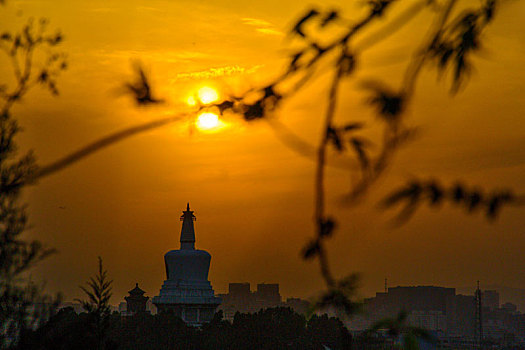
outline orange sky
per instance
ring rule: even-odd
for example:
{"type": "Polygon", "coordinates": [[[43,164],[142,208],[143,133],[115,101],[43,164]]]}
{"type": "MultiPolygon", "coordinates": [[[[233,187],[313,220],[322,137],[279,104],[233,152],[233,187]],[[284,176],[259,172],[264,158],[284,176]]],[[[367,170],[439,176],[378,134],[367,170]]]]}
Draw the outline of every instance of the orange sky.
{"type": "MultiPolygon", "coordinates": [[[[30,234],[60,251],[37,267],[35,276],[44,275],[49,291],[62,291],[68,300],[81,296],[78,286],[96,271],[97,255],[101,256],[114,281],[114,305],[138,282],[150,297],[157,294],[165,277],[163,254],[179,246],[180,214],[189,200],[196,216],[197,247],[212,253],[210,279],[217,293],[226,292],[228,282],[280,283],[283,296],[311,296],[322,287],[316,264],[301,261],[299,251],[312,234],[313,180],[314,162],[297,154],[282,144],[264,122],[246,123],[231,117],[226,127],[215,133],[190,132],[187,122],[175,124],[124,141],[47,178],[25,192],[32,228],[30,234]]],[[[392,285],[433,284],[447,286],[472,286],[478,278],[484,285],[497,284],[525,289],[525,230],[523,208],[505,208],[496,222],[490,224],[480,215],[465,215],[462,210],[445,205],[439,210],[422,209],[409,223],[395,230],[388,226],[389,215],[377,209],[377,201],[392,188],[415,176],[425,179],[435,177],[449,185],[458,180],[490,190],[510,187],[523,194],[525,167],[525,99],[521,96],[525,86],[525,2],[508,0],[484,35],[484,48],[475,60],[475,70],[466,88],[453,98],[445,81],[436,81],[435,71],[425,71],[408,114],[411,124],[422,128],[422,136],[400,152],[387,175],[360,207],[340,207],[337,200],[348,186],[348,173],[330,169],[328,207],[340,223],[336,236],[329,243],[330,259],[338,276],[354,271],[363,273],[362,296],[381,290],[386,276],[392,285]]],[[[42,165],[112,131],[191,108],[184,101],[201,86],[212,86],[222,94],[240,91],[267,82],[281,70],[290,43],[285,34],[293,21],[307,9],[303,1],[77,1],[9,0],[0,11],[1,29],[12,29],[30,16],[50,18],[52,28],[60,28],[67,39],[60,47],[67,54],[70,67],[59,80],[59,98],[35,88],[13,111],[25,130],[18,140],[22,149],[34,149],[42,165]],[[141,59],[152,78],[157,94],[170,102],[147,109],[136,108],[130,99],[119,95],[116,90],[131,76],[131,61],[141,59]]],[[[407,28],[362,56],[358,78],[345,85],[336,119],[375,122],[357,82],[370,77],[397,79],[408,61],[412,38],[418,36],[430,17],[422,14],[407,28]]],[[[284,105],[277,117],[307,140],[317,142],[323,106],[319,99],[328,90],[323,75],[284,105]]],[[[323,2],[321,8],[340,7],[349,18],[358,18],[359,5],[323,2]]],[[[7,77],[11,69],[2,60],[0,74],[7,77]]]]}

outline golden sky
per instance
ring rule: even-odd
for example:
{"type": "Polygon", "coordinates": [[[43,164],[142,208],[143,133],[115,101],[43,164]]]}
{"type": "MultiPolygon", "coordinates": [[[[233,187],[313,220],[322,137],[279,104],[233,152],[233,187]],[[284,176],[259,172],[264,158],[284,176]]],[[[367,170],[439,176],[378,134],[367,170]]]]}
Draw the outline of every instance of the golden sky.
{"type": "MultiPolygon", "coordinates": [[[[44,275],[49,291],[62,291],[68,300],[81,296],[78,286],[95,272],[99,254],[114,281],[114,305],[138,282],[150,297],[157,294],[165,277],[163,256],[169,249],[178,249],[181,224],[178,219],[188,200],[195,211],[197,247],[212,253],[210,279],[217,293],[225,292],[229,282],[280,283],[283,296],[310,297],[323,286],[315,263],[300,260],[299,250],[313,233],[312,220],[314,162],[284,146],[265,122],[246,123],[231,116],[218,132],[201,132],[191,127],[191,121],[177,123],[127,139],[41,181],[25,193],[32,227],[30,234],[60,251],[37,267],[35,276],[44,275]]],[[[480,214],[469,215],[447,204],[438,210],[422,209],[406,225],[395,229],[388,225],[391,214],[377,209],[379,199],[411,177],[436,178],[449,186],[457,180],[489,190],[506,188],[525,193],[525,100],[522,94],[525,87],[525,1],[507,1],[483,36],[483,49],[474,60],[475,69],[465,89],[451,97],[447,79],[437,80],[435,70],[425,70],[408,113],[410,124],[421,127],[421,136],[398,154],[387,175],[359,207],[342,207],[338,200],[350,181],[347,171],[329,170],[328,211],[336,216],[340,227],[329,244],[330,260],[338,276],[355,271],[363,273],[362,296],[381,290],[385,276],[391,285],[414,285],[473,286],[477,282],[525,288],[525,224],[523,208],[505,208],[496,222],[490,223],[480,214]]],[[[203,86],[213,87],[222,96],[263,84],[282,71],[292,41],[286,35],[293,22],[309,8],[303,1],[159,1],[79,1],[9,0],[0,10],[0,30],[16,28],[29,17],[48,17],[51,28],[60,28],[66,39],[60,47],[68,56],[69,69],[58,79],[59,98],[36,88],[13,111],[25,130],[19,139],[22,150],[34,149],[42,165],[113,131],[181,111],[191,111],[186,99],[203,86]],[[169,102],[149,108],[137,108],[129,98],[118,93],[123,83],[131,78],[133,60],[141,60],[152,79],[155,93],[169,102]]],[[[418,16],[411,25],[362,55],[357,78],[345,84],[336,119],[365,121],[373,126],[375,122],[358,81],[373,77],[389,80],[398,79],[410,56],[412,39],[419,37],[430,17],[428,13],[418,16]]],[[[276,117],[307,140],[318,141],[328,79],[321,73],[318,79],[284,104],[276,117]]],[[[357,18],[362,11],[358,2],[318,2],[318,8],[340,8],[348,18],[357,18]]],[[[7,61],[0,61],[0,73],[4,78],[11,74],[7,61]]]]}

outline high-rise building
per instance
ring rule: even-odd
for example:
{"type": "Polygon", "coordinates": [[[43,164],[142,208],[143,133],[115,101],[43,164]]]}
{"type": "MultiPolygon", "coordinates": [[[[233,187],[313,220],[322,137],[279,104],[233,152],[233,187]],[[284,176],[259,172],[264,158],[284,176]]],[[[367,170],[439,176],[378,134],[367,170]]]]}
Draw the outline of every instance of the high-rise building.
{"type": "Polygon", "coordinates": [[[432,286],[399,286],[388,288],[386,292],[382,292],[376,293],[376,297],[365,299],[366,316],[356,317],[348,324],[349,328],[354,330],[367,328],[375,322],[385,318],[394,317],[402,311],[407,313],[409,323],[416,326],[423,326],[430,330],[446,332],[454,328],[456,321],[456,310],[455,289],[432,286]]]}
{"type": "Polygon", "coordinates": [[[157,308],[159,312],[171,312],[179,316],[188,324],[198,326],[211,321],[217,307],[221,302],[220,298],[216,297],[208,278],[211,256],[208,252],[195,249],[195,238],[194,223],[196,219],[188,204],[181,217],[182,227],[180,238],[180,249],[172,250],[165,254],[166,278],[158,296],[153,298],[153,303],[157,308]]]}
{"type": "Polygon", "coordinates": [[[500,306],[500,299],[498,291],[494,290],[486,290],[481,293],[482,305],[484,308],[488,308],[490,310],[494,310],[499,308],[500,306]]]}
{"type": "Polygon", "coordinates": [[[265,283],[257,284],[257,291],[251,292],[250,283],[229,283],[228,294],[221,295],[222,299],[222,303],[219,309],[223,311],[225,319],[232,321],[236,312],[245,313],[253,313],[263,309],[274,307],[296,307],[301,310],[308,308],[298,299],[292,300],[290,305],[282,302],[282,298],[279,291],[279,284],[275,283],[265,283]]]}
{"type": "Polygon", "coordinates": [[[255,294],[256,301],[259,305],[260,308],[270,307],[278,305],[281,303],[281,296],[279,292],[279,284],[273,283],[269,284],[263,283],[261,284],[257,284],[257,291],[253,294],[255,294]]]}

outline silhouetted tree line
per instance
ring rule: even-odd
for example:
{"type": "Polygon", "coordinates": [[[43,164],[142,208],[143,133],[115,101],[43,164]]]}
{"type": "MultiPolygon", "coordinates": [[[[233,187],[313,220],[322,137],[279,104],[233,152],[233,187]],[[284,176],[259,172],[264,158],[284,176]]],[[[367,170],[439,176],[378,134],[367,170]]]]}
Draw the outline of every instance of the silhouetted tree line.
{"type": "MultiPolygon", "coordinates": [[[[107,336],[101,349],[111,349],[128,350],[134,349],[149,350],[157,349],[176,350],[212,349],[251,350],[256,349],[267,350],[290,349],[318,350],[331,349],[380,349],[386,344],[390,344],[387,337],[369,336],[365,334],[353,337],[339,319],[334,317],[313,315],[308,321],[304,315],[296,314],[291,308],[267,308],[252,314],[236,314],[232,322],[224,320],[222,311],[218,312],[211,322],[199,328],[188,326],[179,318],[172,314],[138,314],[128,317],[121,317],[117,312],[110,315],[107,336]]],[[[71,307],[62,309],[40,328],[34,331],[26,330],[22,333],[19,344],[14,350],[62,350],[71,349],[80,350],[97,349],[98,341],[91,331],[91,322],[89,313],[76,314],[71,307]]]]}

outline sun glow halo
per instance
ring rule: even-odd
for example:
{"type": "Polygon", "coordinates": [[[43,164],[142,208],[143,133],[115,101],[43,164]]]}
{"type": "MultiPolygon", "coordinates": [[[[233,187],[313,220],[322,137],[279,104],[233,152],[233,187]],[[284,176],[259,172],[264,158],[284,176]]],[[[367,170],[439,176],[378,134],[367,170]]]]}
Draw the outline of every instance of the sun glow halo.
{"type": "Polygon", "coordinates": [[[188,105],[193,106],[194,106],[198,103],[197,102],[194,96],[189,96],[186,101],[188,105]]]}
{"type": "Polygon", "coordinates": [[[198,97],[201,102],[205,104],[208,104],[218,100],[219,96],[216,90],[210,87],[205,86],[205,87],[200,88],[198,91],[198,97]]]}
{"type": "Polygon", "coordinates": [[[219,119],[218,115],[217,115],[213,113],[203,113],[198,116],[196,123],[196,125],[200,130],[207,131],[215,129],[221,126],[221,121],[219,119]]]}

